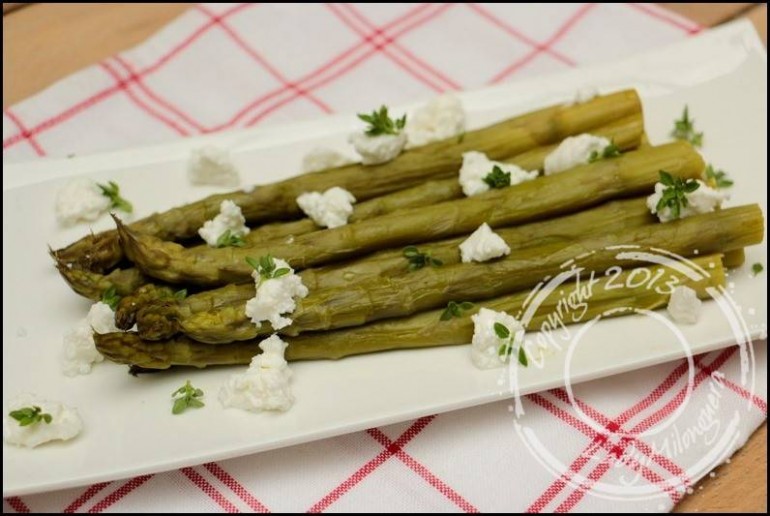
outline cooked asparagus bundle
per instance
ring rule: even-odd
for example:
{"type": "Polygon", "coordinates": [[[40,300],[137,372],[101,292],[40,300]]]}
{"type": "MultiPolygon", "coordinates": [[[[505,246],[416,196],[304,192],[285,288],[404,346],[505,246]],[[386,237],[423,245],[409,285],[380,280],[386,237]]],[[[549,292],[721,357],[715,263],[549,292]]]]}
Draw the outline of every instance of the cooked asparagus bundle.
{"type": "MultiPolygon", "coordinates": [[[[442,318],[443,308],[403,318],[378,322],[359,327],[327,332],[305,334],[287,339],[289,346],[286,351],[286,360],[337,359],[354,355],[398,349],[407,349],[466,344],[470,342],[474,330],[470,316],[483,307],[516,315],[520,312],[529,294],[528,290],[480,302],[462,313],[461,317],[442,318]]],[[[182,335],[162,342],[142,341],[135,332],[95,335],[97,350],[113,362],[158,370],[176,366],[189,366],[201,368],[206,366],[248,364],[253,356],[261,352],[258,346],[260,340],[218,345],[202,344],[182,335]]],[[[688,286],[696,290],[700,298],[708,298],[707,288],[724,286],[724,272],[719,255],[694,258],[694,262],[708,272],[708,276],[695,279],[673,268],[665,268],[658,282],[629,287],[627,279],[631,271],[625,271],[613,280],[613,288],[606,289],[609,278],[600,278],[593,286],[585,314],[579,319],[584,322],[608,312],[613,316],[625,314],[622,309],[654,309],[664,306],[668,301],[669,294],[665,287],[665,283],[688,286]]],[[[553,311],[564,295],[555,290],[542,303],[530,321],[529,329],[537,329],[553,311]]],[[[653,266],[644,277],[656,278],[662,266],[653,266]]],[[[570,292],[571,285],[566,283],[563,290],[570,292]]],[[[573,320],[568,318],[563,321],[568,324],[573,320]]]]}
{"type": "MultiPolygon", "coordinates": [[[[456,178],[432,181],[366,201],[355,206],[349,222],[359,221],[415,206],[424,206],[462,197],[462,190],[456,178]]],[[[123,295],[128,295],[131,291],[129,287],[137,288],[149,281],[138,270],[128,269],[121,275],[113,277],[116,283],[112,285],[111,278],[64,263],[52,253],[62,276],[75,292],[93,300],[98,300],[103,292],[113,286],[123,295]],[[125,281],[129,275],[133,282],[125,281]]],[[[593,134],[610,139],[620,148],[624,150],[632,149],[639,145],[643,130],[643,122],[641,114],[635,114],[593,130],[593,134]]],[[[243,238],[248,248],[258,242],[304,234],[318,229],[312,220],[306,218],[297,221],[268,224],[256,228],[243,238]]],[[[538,147],[503,161],[516,164],[526,170],[542,170],[544,158],[559,144],[538,147]]],[[[133,314],[128,318],[124,318],[125,321],[133,320],[133,314]]],[[[145,292],[144,298],[150,301],[145,292]]]]}
{"type": "MultiPolygon", "coordinates": [[[[634,245],[664,249],[682,255],[690,255],[696,250],[702,253],[721,253],[760,243],[764,232],[764,218],[758,205],[748,205],[690,217],[667,223],[632,228],[569,243],[557,242],[521,249],[502,259],[481,264],[465,263],[441,267],[427,267],[406,275],[393,278],[376,278],[359,282],[344,288],[319,290],[298,301],[296,310],[291,314],[292,325],[281,330],[282,334],[293,335],[303,332],[362,325],[375,320],[403,316],[441,306],[457,298],[472,301],[501,295],[531,286],[544,277],[558,271],[561,264],[581,255],[587,255],[581,262],[586,267],[599,271],[616,263],[615,252],[606,248],[619,245],[634,245]]],[[[268,323],[258,328],[245,314],[245,303],[235,303],[211,311],[194,314],[177,322],[181,332],[198,341],[209,343],[226,343],[238,340],[245,340],[273,332],[268,323]]]]}
{"type": "Polygon", "coordinates": [[[252,271],[245,258],[270,254],[283,259],[296,269],[316,266],[382,249],[429,241],[471,232],[484,222],[495,228],[538,220],[587,208],[613,198],[649,192],[658,180],[661,168],[683,178],[699,178],[704,166],[702,157],[685,141],[670,144],[627,153],[617,158],[599,161],[555,175],[542,177],[507,188],[493,190],[477,196],[399,212],[336,228],[298,236],[292,242],[276,241],[249,249],[229,248],[220,249],[206,248],[187,249],[175,243],[136,233],[117,221],[122,245],[127,255],[145,274],[170,283],[189,283],[204,286],[211,286],[247,280],[252,271]]]}
{"type": "MultiPolygon", "coordinates": [[[[204,222],[217,215],[221,201],[230,199],[240,206],[248,222],[254,224],[284,219],[300,215],[295,200],[298,195],[307,191],[321,191],[336,186],[348,189],[359,202],[430,180],[452,177],[461,165],[462,153],[474,150],[484,152],[492,159],[499,159],[518,154],[539,146],[557,142],[570,135],[582,133],[630,115],[641,113],[640,101],[635,91],[627,90],[570,106],[557,105],[506,120],[485,128],[467,132],[462,140],[453,138],[407,151],[393,161],[378,165],[364,166],[356,164],[299,176],[258,187],[249,192],[239,191],[214,195],[190,204],[152,215],[131,225],[133,231],[154,236],[164,240],[178,240],[193,237],[204,222]]],[[[66,264],[76,263],[90,271],[103,272],[115,266],[123,256],[117,232],[113,230],[86,237],[55,253],[66,264]]]]}
{"type": "MultiPolygon", "coordinates": [[[[576,239],[598,234],[610,233],[622,229],[658,223],[650,213],[643,198],[611,201],[596,208],[549,220],[508,228],[501,228],[497,232],[511,248],[516,249],[552,242],[570,243],[576,239]]],[[[187,318],[193,314],[239,302],[243,302],[254,296],[254,283],[250,282],[237,285],[230,285],[192,295],[176,303],[165,301],[149,303],[144,306],[121,302],[116,311],[117,328],[128,330],[137,321],[140,337],[155,340],[171,337],[179,330],[176,321],[187,318]],[[140,312],[136,321],[124,311],[140,312]]],[[[410,269],[401,249],[384,251],[353,261],[317,269],[307,269],[300,273],[303,283],[311,291],[328,288],[345,287],[369,279],[380,277],[393,277],[408,274],[410,269]]],[[[421,245],[418,250],[442,261],[446,265],[460,263],[458,246],[466,237],[462,237],[421,245]]]]}

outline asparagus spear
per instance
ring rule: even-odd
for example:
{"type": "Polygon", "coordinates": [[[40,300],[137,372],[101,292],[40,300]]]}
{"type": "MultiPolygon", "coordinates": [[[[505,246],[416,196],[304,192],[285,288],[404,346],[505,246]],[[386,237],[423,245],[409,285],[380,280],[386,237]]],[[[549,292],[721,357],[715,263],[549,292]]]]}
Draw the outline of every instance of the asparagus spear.
{"type": "MultiPolygon", "coordinates": [[[[497,233],[514,249],[552,242],[568,242],[594,234],[601,234],[657,222],[650,213],[643,198],[611,201],[599,207],[571,215],[510,228],[499,229],[497,233]]],[[[253,282],[236,285],[230,285],[192,295],[176,304],[148,304],[139,310],[138,325],[141,338],[156,340],[170,337],[178,331],[177,321],[198,313],[237,302],[243,302],[254,296],[253,282]]],[[[401,249],[383,251],[361,259],[316,269],[306,269],[300,273],[303,283],[312,291],[328,288],[345,287],[366,280],[379,277],[391,278],[409,273],[408,264],[401,249]]],[[[457,246],[466,238],[462,237],[421,245],[420,251],[429,253],[447,265],[461,262],[457,246]]],[[[129,329],[133,323],[126,326],[117,325],[122,329],[129,329]]]]}
{"type": "MultiPolygon", "coordinates": [[[[547,275],[558,272],[560,265],[580,255],[587,255],[581,262],[587,267],[600,271],[615,264],[615,251],[605,249],[612,246],[632,244],[644,247],[660,248],[682,255],[690,255],[695,250],[707,253],[724,252],[760,243],[764,234],[763,214],[757,205],[748,205],[690,217],[672,222],[626,229],[569,243],[557,242],[521,249],[498,261],[423,268],[408,275],[392,278],[374,278],[343,288],[320,290],[299,301],[292,315],[293,324],[280,332],[289,335],[303,332],[361,325],[374,320],[403,316],[437,307],[457,299],[473,301],[501,295],[531,286],[547,275]]],[[[272,332],[267,323],[258,328],[245,316],[245,303],[238,303],[194,315],[178,322],[181,332],[196,340],[208,343],[222,343],[249,339],[272,332]]]]}
{"type": "MultiPolygon", "coordinates": [[[[407,208],[429,205],[444,201],[461,198],[463,194],[456,177],[447,179],[431,181],[403,190],[365,201],[354,206],[354,210],[349,220],[351,223],[372,218],[407,208]]],[[[631,150],[639,146],[643,132],[643,121],[640,113],[634,114],[591,131],[595,135],[610,139],[623,151],[631,150]]],[[[243,238],[247,247],[263,242],[284,237],[302,235],[319,229],[312,220],[306,218],[297,221],[269,224],[256,228],[243,238]]],[[[558,143],[538,147],[518,155],[500,160],[502,162],[515,164],[526,170],[542,170],[545,157],[557,147],[558,143]]]]}
{"type": "MultiPolygon", "coordinates": [[[[353,355],[397,349],[405,349],[464,344],[470,342],[473,330],[470,315],[482,307],[514,314],[519,314],[530,293],[525,291],[477,303],[460,318],[441,320],[442,308],[403,318],[372,323],[364,326],[327,332],[306,334],[286,339],[289,343],[286,353],[287,360],[338,359],[353,355]]],[[[163,342],[142,341],[137,334],[132,333],[113,333],[95,336],[97,349],[110,360],[119,363],[160,370],[175,366],[204,367],[218,365],[248,364],[253,356],[259,353],[259,339],[231,344],[215,345],[203,344],[181,335],[163,342]]],[[[637,308],[654,309],[665,305],[669,299],[664,289],[657,291],[648,284],[630,288],[626,281],[631,271],[625,271],[613,282],[623,287],[607,289],[608,278],[601,278],[593,287],[586,312],[580,320],[587,321],[600,314],[619,308],[637,308]]],[[[700,298],[708,297],[706,288],[724,285],[724,272],[719,256],[704,256],[692,260],[710,273],[708,277],[695,279],[672,268],[667,268],[663,280],[678,278],[680,284],[696,289],[700,298]]],[[[562,297],[558,292],[552,292],[542,303],[530,322],[530,328],[538,328],[553,311],[562,297]]],[[[651,277],[655,277],[660,266],[649,267],[651,277]]],[[[621,315],[622,311],[612,311],[612,315],[621,315]]]]}
{"type": "Polygon", "coordinates": [[[103,293],[112,287],[116,289],[117,294],[123,296],[129,294],[149,281],[137,268],[115,269],[106,275],[84,270],[76,265],[67,264],[54,257],[57,269],[67,284],[78,294],[95,301],[100,299],[103,293]]]}
{"type": "MultiPolygon", "coordinates": [[[[448,178],[455,174],[460,165],[462,153],[473,150],[485,152],[493,159],[519,154],[538,146],[556,142],[570,135],[582,133],[629,115],[642,113],[640,102],[635,90],[626,90],[572,106],[553,106],[506,120],[485,128],[467,132],[461,142],[453,138],[407,151],[391,162],[373,166],[351,165],[315,173],[306,174],[256,188],[250,192],[239,191],[214,195],[199,201],[150,216],[130,225],[133,231],[154,236],[166,240],[177,240],[193,237],[204,222],[218,214],[220,202],[229,198],[241,207],[248,222],[254,224],[289,218],[299,214],[295,199],[302,192],[325,190],[335,185],[350,190],[359,202],[433,179],[448,178]]],[[[117,264],[123,256],[115,230],[85,237],[56,253],[58,258],[67,263],[76,263],[93,272],[104,272],[117,264]]]]}
{"type": "Polygon", "coordinates": [[[205,248],[187,249],[173,242],[165,242],[148,235],[137,234],[116,220],[122,244],[127,256],[146,274],[170,283],[190,283],[203,286],[210,286],[247,280],[252,271],[245,258],[270,254],[283,259],[296,269],[316,266],[386,248],[433,240],[471,232],[486,221],[492,228],[528,222],[575,211],[599,204],[611,198],[649,192],[658,180],[661,168],[685,178],[699,178],[704,164],[699,154],[688,143],[676,142],[670,144],[627,153],[620,157],[577,167],[561,174],[543,177],[504,189],[490,191],[474,197],[411,209],[340,227],[299,236],[291,242],[277,241],[250,249],[228,248],[221,249],[205,248]]]}

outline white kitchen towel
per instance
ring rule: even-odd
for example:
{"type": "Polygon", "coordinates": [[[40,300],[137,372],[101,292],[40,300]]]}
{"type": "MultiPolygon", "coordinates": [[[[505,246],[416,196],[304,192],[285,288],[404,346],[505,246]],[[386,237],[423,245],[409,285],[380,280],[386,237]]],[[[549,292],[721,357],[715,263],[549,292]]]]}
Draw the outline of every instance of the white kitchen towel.
{"type": "MultiPolygon", "coordinates": [[[[703,465],[726,460],[767,417],[766,342],[742,348],[735,347],[696,357],[691,364],[683,360],[575,386],[572,399],[564,388],[527,396],[522,401],[524,416],[516,417],[510,400],[241,458],[74,489],[6,499],[3,511],[260,511],[668,511],[708,469],[703,465]],[[753,349],[754,379],[743,373],[753,349]]],[[[685,38],[700,31],[697,25],[650,4],[575,4],[553,5],[497,4],[202,4],[193,8],[143,44],[75,74],[3,112],[3,160],[21,160],[84,153],[170,140],[188,135],[322,116],[329,113],[371,110],[373,106],[422,100],[440,92],[473,88],[615,58],[685,38]]]]}

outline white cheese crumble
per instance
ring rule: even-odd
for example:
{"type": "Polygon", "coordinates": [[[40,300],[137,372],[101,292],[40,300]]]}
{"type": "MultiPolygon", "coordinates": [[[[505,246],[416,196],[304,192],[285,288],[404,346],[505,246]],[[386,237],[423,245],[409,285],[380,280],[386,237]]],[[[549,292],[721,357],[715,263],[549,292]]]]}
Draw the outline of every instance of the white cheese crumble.
{"type": "Polygon", "coordinates": [[[245,313],[258,328],[263,322],[268,320],[275,331],[288,326],[292,323],[292,319],[280,315],[293,312],[296,307],[295,298],[305,298],[309,291],[300,278],[288,264],[287,262],[275,257],[275,270],[286,268],[291,272],[276,278],[264,279],[256,269],[251,275],[255,280],[256,292],[255,297],[248,300],[246,304],[245,313]]]}
{"type": "Polygon", "coordinates": [[[202,239],[211,247],[217,247],[218,240],[225,232],[229,230],[231,235],[236,236],[244,236],[251,231],[245,224],[245,220],[240,207],[230,200],[223,200],[220,206],[220,213],[213,219],[205,222],[198,232],[202,239]]]}
{"type": "Polygon", "coordinates": [[[319,227],[333,228],[342,226],[347,224],[349,218],[353,212],[353,205],[356,201],[355,197],[348,191],[340,187],[333,187],[322,193],[316,192],[304,193],[297,197],[296,201],[301,210],[316,223],[319,227]]]}
{"type": "Polygon", "coordinates": [[[104,195],[99,187],[93,180],[86,178],[81,178],[68,181],[57,193],[55,203],[55,214],[59,223],[65,226],[70,226],[80,222],[92,222],[108,211],[111,205],[110,199],[104,195]]]}
{"type": "Polygon", "coordinates": [[[699,320],[702,305],[702,301],[697,296],[696,291],[689,287],[685,286],[678,286],[672,291],[667,308],[669,314],[675,322],[685,324],[695,324],[699,320]]]}
{"type": "Polygon", "coordinates": [[[471,317],[474,324],[474,332],[471,345],[471,360],[478,369],[487,369],[504,366],[508,361],[510,355],[500,352],[500,348],[508,343],[497,335],[494,328],[495,323],[500,323],[508,329],[511,335],[510,342],[515,345],[523,343],[524,328],[516,318],[504,312],[499,312],[485,308],[481,308],[478,313],[471,317]]]}
{"type": "Polygon", "coordinates": [[[361,157],[363,165],[372,165],[384,163],[390,161],[395,158],[401,153],[405,146],[407,139],[406,133],[403,130],[396,135],[386,134],[375,136],[368,136],[362,131],[351,134],[348,141],[354,146],[356,151],[361,157]]]}
{"type": "Polygon", "coordinates": [[[464,241],[459,246],[462,263],[469,263],[473,261],[482,262],[510,254],[510,248],[502,238],[498,234],[494,233],[487,223],[484,223],[464,241]]]}
{"type": "Polygon", "coordinates": [[[292,373],[283,355],[288,344],[280,339],[277,335],[273,335],[259,344],[263,354],[254,356],[248,369],[245,373],[231,375],[219,392],[219,400],[224,407],[231,407],[254,412],[268,410],[286,411],[291,407],[294,401],[289,384],[292,373]]]}
{"type": "Polygon", "coordinates": [[[405,129],[407,137],[407,147],[411,148],[446,139],[462,134],[465,130],[466,114],[460,99],[453,94],[443,94],[433,99],[423,106],[414,111],[409,117],[405,129]]]}
{"type": "Polygon", "coordinates": [[[81,374],[89,374],[94,363],[102,362],[104,358],[96,349],[93,337],[94,333],[102,334],[121,331],[114,325],[114,312],[108,305],[102,302],[96,302],[90,309],[87,316],[63,336],[63,352],[61,358],[62,371],[67,376],[72,377],[81,374]]]}
{"type": "Polygon", "coordinates": [[[353,163],[354,160],[332,149],[317,147],[308,152],[302,159],[302,173],[308,173],[315,172],[339,167],[353,163]]]}
{"type": "Polygon", "coordinates": [[[58,402],[48,400],[29,394],[23,394],[8,403],[5,411],[3,432],[5,442],[14,445],[32,448],[51,441],[60,440],[64,441],[72,439],[82,431],[82,422],[76,409],[68,407],[58,402]],[[50,423],[43,421],[28,426],[20,426],[19,421],[10,417],[9,413],[26,407],[39,407],[42,414],[49,414],[52,419],[50,423]]]}
{"type": "Polygon", "coordinates": [[[601,153],[611,142],[607,138],[594,136],[590,134],[579,134],[581,135],[565,138],[556,149],[546,156],[544,163],[544,171],[545,175],[549,175],[561,172],[577,166],[588,163],[591,153],[595,151],[601,153]]]}
{"type": "Polygon", "coordinates": [[[228,151],[209,145],[195,149],[191,153],[188,162],[187,172],[189,181],[193,184],[200,185],[211,185],[218,186],[235,187],[239,185],[241,180],[238,172],[231,159],[228,151]]]}
{"type": "MultiPolygon", "coordinates": [[[[686,217],[699,214],[712,212],[730,197],[727,193],[712,188],[702,181],[697,180],[700,185],[695,191],[685,194],[688,202],[688,206],[681,206],[680,211],[680,218],[686,217]]],[[[667,187],[663,184],[659,182],[655,184],[655,193],[651,195],[647,198],[647,205],[653,215],[657,215],[661,222],[668,222],[675,219],[669,207],[664,207],[659,213],[657,210],[657,205],[667,187]]]]}
{"type": "Polygon", "coordinates": [[[516,165],[489,160],[485,154],[477,151],[463,152],[463,162],[459,172],[459,182],[466,196],[472,196],[489,191],[491,187],[483,181],[483,178],[493,171],[494,166],[498,166],[503,172],[510,173],[510,185],[515,185],[527,181],[535,179],[538,175],[538,171],[527,172],[516,165]]]}

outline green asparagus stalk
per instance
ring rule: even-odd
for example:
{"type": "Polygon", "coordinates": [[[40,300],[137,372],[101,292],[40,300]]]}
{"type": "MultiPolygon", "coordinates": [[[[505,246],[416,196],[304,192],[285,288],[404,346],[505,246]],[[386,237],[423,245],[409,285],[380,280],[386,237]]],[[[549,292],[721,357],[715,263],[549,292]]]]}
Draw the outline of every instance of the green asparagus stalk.
{"type": "MultiPolygon", "coordinates": [[[[354,355],[391,350],[467,344],[472,339],[473,325],[470,316],[482,307],[518,315],[529,295],[528,290],[478,303],[461,317],[442,320],[442,308],[403,318],[377,322],[363,326],[327,332],[305,334],[287,339],[289,343],[286,353],[287,360],[337,359],[354,355]]],[[[260,353],[259,339],[230,344],[214,345],[199,343],[183,335],[161,342],[142,341],[137,334],[132,332],[95,335],[97,349],[110,360],[119,363],[157,370],[178,366],[205,367],[219,365],[247,365],[253,356],[260,353]]],[[[603,276],[594,285],[587,300],[587,309],[580,321],[587,321],[608,311],[614,316],[623,314],[621,308],[655,309],[665,305],[669,299],[662,282],[670,282],[694,288],[702,299],[708,297],[706,288],[724,286],[724,272],[719,256],[703,256],[692,260],[710,273],[708,277],[695,279],[672,268],[666,268],[660,282],[629,287],[627,281],[630,271],[622,272],[613,282],[623,287],[606,289],[609,279],[603,276]]],[[[536,330],[554,310],[564,294],[554,291],[543,301],[530,322],[529,329],[536,330]]],[[[661,266],[653,266],[648,277],[656,277],[661,266]]],[[[570,286],[566,284],[564,290],[569,292],[570,286]]],[[[570,324],[572,319],[566,318],[565,323],[570,324]]]]}
{"type": "MultiPolygon", "coordinates": [[[[601,271],[617,263],[616,252],[606,248],[619,245],[635,245],[663,249],[686,257],[696,251],[703,253],[721,253],[760,243],[764,234],[764,217],[758,205],[748,205],[690,217],[667,223],[630,228],[569,243],[557,242],[521,249],[497,261],[424,268],[407,275],[393,278],[377,278],[356,283],[345,288],[320,290],[299,301],[292,315],[293,324],[279,332],[287,335],[361,325],[376,320],[403,316],[437,307],[457,299],[472,301],[501,295],[529,287],[546,276],[557,272],[562,264],[578,256],[587,255],[581,262],[585,267],[601,271]]],[[[250,339],[272,331],[267,322],[258,329],[245,314],[245,303],[238,303],[194,315],[178,322],[181,332],[200,342],[221,343],[250,339]]]]}
{"type": "MultiPolygon", "coordinates": [[[[463,193],[456,177],[432,181],[356,204],[349,221],[351,223],[373,218],[407,208],[430,205],[449,200],[463,198],[463,193]]],[[[643,117],[637,113],[593,130],[592,134],[610,139],[623,151],[629,151],[639,146],[643,132],[643,117]]],[[[243,238],[247,247],[266,241],[305,234],[319,229],[312,220],[306,218],[297,221],[267,224],[254,229],[243,238]]],[[[558,143],[540,146],[521,154],[500,160],[502,162],[515,164],[526,170],[542,170],[545,157],[557,147],[558,143]]]]}
{"type": "MultiPolygon", "coordinates": [[[[622,229],[657,223],[649,211],[644,198],[637,198],[610,202],[596,208],[566,216],[509,228],[502,228],[496,231],[512,249],[516,249],[560,241],[567,244],[577,239],[592,235],[613,232],[622,229]]],[[[168,338],[178,331],[176,322],[195,314],[238,302],[243,302],[254,296],[254,283],[250,282],[237,285],[233,284],[189,296],[175,305],[166,303],[146,305],[140,309],[138,322],[141,338],[154,340],[168,338]]],[[[361,259],[316,269],[307,269],[299,273],[303,282],[311,291],[329,288],[347,287],[361,281],[382,277],[392,278],[409,273],[408,263],[401,249],[383,251],[361,259]]],[[[445,265],[460,263],[459,245],[467,236],[421,245],[419,250],[443,261],[445,265]]],[[[127,329],[134,325],[132,321],[130,325],[117,327],[127,329]]]]}
{"type": "Polygon", "coordinates": [[[685,178],[699,178],[704,165],[700,156],[688,143],[676,142],[670,144],[627,153],[615,159],[598,161],[555,175],[542,177],[504,189],[490,191],[477,196],[399,212],[340,227],[298,236],[291,242],[277,241],[249,249],[231,248],[218,249],[206,248],[187,249],[177,244],[134,232],[116,220],[125,253],[145,274],[170,283],[189,283],[204,286],[212,286],[248,280],[252,270],[245,258],[270,254],[283,259],[296,269],[302,269],[365,254],[377,250],[439,239],[471,232],[484,222],[493,227],[513,225],[565,214],[597,205],[612,198],[650,192],[662,169],[685,178]]]}
{"type": "Polygon", "coordinates": [[[122,296],[127,295],[148,282],[149,278],[145,277],[137,268],[116,269],[105,275],[81,269],[78,265],[67,264],[54,257],[57,269],[62,277],[72,290],[85,297],[95,301],[99,300],[104,292],[114,287],[117,294],[122,296]]]}
{"type": "MultiPolygon", "coordinates": [[[[468,131],[462,141],[452,138],[407,151],[393,161],[379,165],[367,166],[356,164],[290,178],[277,183],[260,186],[249,192],[239,191],[214,195],[202,200],[147,217],[130,225],[133,231],[167,240],[178,240],[193,237],[204,222],[217,215],[221,201],[230,199],[240,206],[248,222],[254,225],[300,215],[295,200],[298,195],[307,191],[321,191],[336,186],[348,189],[360,202],[433,179],[450,178],[460,166],[462,153],[473,150],[484,152],[495,160],[522,153],[535,147],[559,141],[570,135],[582,133],[630,115],[641,113],[640,101],[635,91],[627,90],[593,99],[588,102],[571,106],[557,105],[509,119],[479,130],[468,131]]],[[[88,236],[57,252],[57,257],[66,263],[76,263],[93,272],[104,272],[117,264],[123,256],[115,230],[88,236]]]]}

